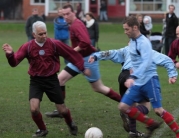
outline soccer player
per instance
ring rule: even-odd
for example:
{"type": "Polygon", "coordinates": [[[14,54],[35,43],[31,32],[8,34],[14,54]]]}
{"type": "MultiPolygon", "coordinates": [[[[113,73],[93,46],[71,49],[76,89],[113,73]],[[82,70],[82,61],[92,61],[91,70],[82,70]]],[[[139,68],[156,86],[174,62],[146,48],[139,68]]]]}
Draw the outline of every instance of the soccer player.
{"type": "Polygon", "coordinates": [[[168,56],[172,59],[175,64],[176,68],[179,69],[179,63],[176,59],[178,55],[179,57],[179,25],[176,29],[176,33],[177,39],[175,39],[172,43],[170,47],[170,50],[168,56]]]}
{"type": "MultiPolygon", "coordinates": [[[[130,71],[132,74],[132,66],[130,57],[129,52],[129,46],[126,46],[126,47],[116,50],[111,50],[98,52],[96,53],[92,56],[90,56],[89,61],[91,63],[95,61],[102,60],[110,60],[114,62],[115,63],[121,63],[122,65],[121,71],[118,78],[119,86],[119,91],[121,96],[123,97],[127,89],[127,88],[124,84],[127,79],[128,79],[130,75],[130,71]]],[[[158,52],[153,50],[152,55],[152,62],[157,65],[165,67],[167,70],[169,78],[176,77],[177,77],[178,73],[177,72],[174,64],[172,60],[167,56],[158,52]]],[[[130,119],[128,122],[128,118],[123,114],[122,113],[122,118],[124,121],[124,128],[128,133],[129,131],[129,138],[138,137],[143,137],[144,135],[144,133],[142,133],[136,130],[136,123],[135,119],[129,118],[130,119]]],[[[148,114],[148,113],[150,109],[150,104],[149,99],[143,99],[143,101],[140,101],[140,104],[136,105],[136,108],[144,114],[148,114]]]]}
{"type": "MultiPolygon", "coordinates": [[[[162,107],[161,101],[161,97],[159,81],[156,70],[155,69],[155,65],[152,61],[152,47],[150,42],[145,36],[141,34],[139,28],[139,24],[135,16],[129,16],[124,20],[123,25],[124,31],[126,35],[130,38],[131,38],[129,46],[129,50],[131,59],[131,62],[133,66],[133,71],[130,75],[130,77],[126,80],[125,85],[128,89],[124,95],[119,105],[119,110],[124,113],[128,115],[129,117],[137,120],[145,124],[148,131],[145,136],[147,138],[151,137],[154,130],[160,127],[162,123],[163,122],[158,122],[153,119],[148,117],[141,112],[135,107],[132,107],[133,103],[141,101],[142,99],[149,98],[149,99],[154,110],[157,115],[160,116],[176,135],[177,138],[179,138],[179,127],[175,121],[174,120],[173,116],[162,107]]],[[[176,77],[171,77],[173,78],[169,78],[169,83],[173,83],[172,84],[176,81],[176,77]]]]}
{"type": "Polygon", "coordinates": [[[52,103],[54,102],[58,111],[61,113],[65,120],[66,124],[67,124],[72,135],[77,135],[77,127],[73,121],[69,109],[65,106],[62,94],[60,87],[58,78],[57,73],[60,69],[59,56],[62,56],[71,62],[75,65],[86,75],[90,75],[90,69],[84,69],[84,62],[82,57],[79,53],[74,51],[74,50],[58,40],[47,38],[47,29],[45,23],[40,21],[36,21],[32,26],[34,39],[22,45],[16,53],[14,53],[12,48],[9,44],[5,43],[2,47],[6,54],[9,64],[13,67],[17,66],[24,58],[27,58],[30,66],[28,72],[30,76],[29,100],[30,104],[30,109],[32,118],[38,127],[38,131],[32,137],[42,137],[47,135],[48,131],[45,125],[40,112],[40,103],[42,99],[44,91],[52,103]]]}
{"type": "MultiPolygon", "coordinates": [[[[65,5],[63,8],[63,16],[67,23],[68,22],[70,25],[70,36],[72,44],[73,49],[78,52],[82,55],[85,62],[85,67],[90,69],[91,73],[91,76],[87,77],[86,78],[90,84],[93,90],[97,92],[101,93],[110,98],[118,102],[121,100],[121,96],[116,92],[115,92],[110,88],[104,85],[101,80],[100,77],[98,62],[91,63],[93,64],[88,63],[89,56],[95,52],[96,52],[96,49],[90,44],[90,40],[88,32],[85,26],[80,20],[76,18],[73,8],[71,5],[65,5]]],[[[58,80],[59,78],[61,88],[64,93],[64,98],[65,96],[65,84],[66,82],[80,73],[79,69],[77,69],[75,65],[71,63],[68,63],[66,67],[62,70],[58,76],[58,80]]],[[[51,113],[47,113],[45,114],[49,117],[55,117],[59,114],[55,111],[51,113]]]]}

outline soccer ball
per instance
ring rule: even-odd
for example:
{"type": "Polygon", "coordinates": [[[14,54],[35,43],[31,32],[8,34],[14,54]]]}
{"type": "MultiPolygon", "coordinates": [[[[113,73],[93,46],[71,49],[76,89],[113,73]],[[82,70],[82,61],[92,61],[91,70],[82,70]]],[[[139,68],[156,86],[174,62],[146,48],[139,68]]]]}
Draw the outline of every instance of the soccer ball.
{"type": "Polygon", "coordinates": [[[103,134],[101,130],[99,128],[95,127],[92,127],[88,129],[85,134],[85,138],[103,138],[103,134]]]}

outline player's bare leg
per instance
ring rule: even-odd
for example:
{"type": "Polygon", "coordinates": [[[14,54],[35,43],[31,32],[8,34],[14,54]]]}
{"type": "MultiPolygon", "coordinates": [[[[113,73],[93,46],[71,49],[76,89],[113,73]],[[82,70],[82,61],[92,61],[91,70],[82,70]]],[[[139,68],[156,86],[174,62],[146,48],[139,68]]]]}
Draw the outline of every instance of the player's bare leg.
{"type": "Polygon", "coordinates": [[[101,79],[98,80],[92,83],[90,83],[92,88],[95,92],[98,92],[105,95],[106,96],[118,102],[120,102],[121,98],[121,96],[116,92],[110,88],[106,86],[102,83],[101,79]]]}

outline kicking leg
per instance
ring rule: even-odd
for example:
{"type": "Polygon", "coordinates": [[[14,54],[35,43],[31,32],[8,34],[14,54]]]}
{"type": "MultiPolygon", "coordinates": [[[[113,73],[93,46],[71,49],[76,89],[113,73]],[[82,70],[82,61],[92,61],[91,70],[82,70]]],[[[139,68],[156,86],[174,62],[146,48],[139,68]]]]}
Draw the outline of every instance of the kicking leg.
{"type": "Polygon", "coordinates": [[[110,98],[118,102],[120,102],[121,98],[121,96],[116,92],[110,88],[104,85],[100,79],[96,81],[92,83],[91,84],[90,82],[91,86],[95,92],[97,92],[101,93],[110,98]]]}

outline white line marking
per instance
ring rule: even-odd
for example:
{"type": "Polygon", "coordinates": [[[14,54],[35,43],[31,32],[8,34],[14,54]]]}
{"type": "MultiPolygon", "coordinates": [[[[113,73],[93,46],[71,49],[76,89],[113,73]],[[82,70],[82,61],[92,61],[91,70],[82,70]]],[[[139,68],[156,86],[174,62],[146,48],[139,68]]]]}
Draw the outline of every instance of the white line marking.
{"type": "MultiPolygon", "coordinates": [[[[168,127],[170,129],[167,124],[164,123],[164,126],[156,130],[155,134],[153,135],[156,135],[151,137],[153,138],[160,138],[165,131],[166,128],[168,127]]],[[[175,119],[176,120],[179,115],[179,107],[177,108],[175,108],[177,109],[173,111],[172,114],[175,119]]]]}

